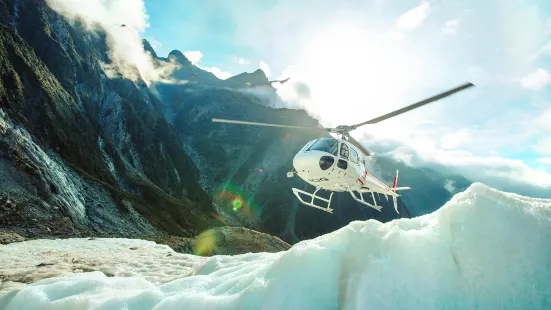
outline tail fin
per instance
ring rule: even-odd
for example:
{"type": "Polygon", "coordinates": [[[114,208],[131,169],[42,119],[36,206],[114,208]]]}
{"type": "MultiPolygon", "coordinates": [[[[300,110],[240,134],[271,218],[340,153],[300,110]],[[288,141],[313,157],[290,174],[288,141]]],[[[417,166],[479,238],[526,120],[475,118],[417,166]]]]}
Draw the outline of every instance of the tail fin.
{"type": "MultiPolygon", "coordinates": [[[[399,171],[397,168],[393,184],[393,188],[396,188],[397,186],[399,171]]],[[[394,192],[395,192],[395,190],[391,190],[394,192]]]]}

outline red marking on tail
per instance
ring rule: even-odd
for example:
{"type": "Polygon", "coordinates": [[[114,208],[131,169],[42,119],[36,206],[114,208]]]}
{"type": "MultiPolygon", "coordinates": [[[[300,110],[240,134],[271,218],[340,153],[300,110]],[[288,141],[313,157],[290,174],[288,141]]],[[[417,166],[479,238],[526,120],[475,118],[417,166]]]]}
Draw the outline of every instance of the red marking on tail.
{"type": "MultiPolygon", "coordinates": [[[[397,169],[393,184],[393,188],[396,188],[397,187],[398,177],[398,171],[397,169]]],[[[395,192],[395,190],[391,190],[394,192],[395,192]]]]}
{"type": "Polygon", "coordinates": [[[364,184],[364,183],[359,177],[358,180],[363,186],[364,184]]]}

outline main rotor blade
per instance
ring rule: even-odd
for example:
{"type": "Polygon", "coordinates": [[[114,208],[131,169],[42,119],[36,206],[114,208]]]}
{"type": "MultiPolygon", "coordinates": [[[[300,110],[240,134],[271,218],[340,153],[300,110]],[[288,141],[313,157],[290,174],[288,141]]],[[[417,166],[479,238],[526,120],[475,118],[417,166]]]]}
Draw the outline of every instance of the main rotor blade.
{"type": "Polygon", "coordinates": [[[364,148],[359,142],[349,135],[348,136],[348,141],[352,144],[360,149],[366,156],[370,156],[372,154],[364,148]]]}
{"type": "Polygon", "coordinates": [[[212,122],[229,123],[235,124],[252,125],[260,126],[277,127],[289,128],[300,129],[311,129],[327,131],[325,128],[321,127],[308,127],[298,126],[286,125],[276,124],[257,122],[233,120],[224,119],[212,118],[212,122]]]}
{"type": "Polygon", "coordinates": [[[438,100],[451,95],[460,91],[474,86],[471,82],[467,83],[447,91],[426,99],[416,103],[386,114],[370,120],[368,121],[351,126],[351,127],[355,129],[361,126],[368,124],[374,124],[393,117],[404,113],[427,104],[438,100]]]}

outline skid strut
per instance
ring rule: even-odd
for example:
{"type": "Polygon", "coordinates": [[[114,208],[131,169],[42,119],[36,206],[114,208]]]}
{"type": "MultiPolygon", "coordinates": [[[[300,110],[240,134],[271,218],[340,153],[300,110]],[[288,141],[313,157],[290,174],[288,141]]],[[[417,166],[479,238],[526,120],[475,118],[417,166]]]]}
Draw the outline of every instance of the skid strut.
{"type": "Polygon", "coordinates": [[[381,211],[382,207],[376,205],[375,198],[372,191],[372,196],[375,203],[375,205],[373,205],[365,201],[361,192],[359,192],[360,198],[357,198],[354,192],[353,191],[349,191],[354,200],[365,205],[374,209],[378,211],[381,211]]]}
{"type": "Polygon", "coordinates": [[[321,189],[317,187],[314,193],[310,193],[294,188],[292,188],[293,192],[302,204],[331,213],[332,213],[333,209],[330,208],[331,201],[333,193],[332,191],[329,198],[329,199],[324,198],[316,195],[316,193],[321,189]],[[318,199],[323,201],[327,203],[327,207],[323,207],[319,206],[314,203],[314,199],[318,199]],[[311,202],[307,202],[298,194],[302,194],[307,196],[311,198],[310,201],[311,202]]]}

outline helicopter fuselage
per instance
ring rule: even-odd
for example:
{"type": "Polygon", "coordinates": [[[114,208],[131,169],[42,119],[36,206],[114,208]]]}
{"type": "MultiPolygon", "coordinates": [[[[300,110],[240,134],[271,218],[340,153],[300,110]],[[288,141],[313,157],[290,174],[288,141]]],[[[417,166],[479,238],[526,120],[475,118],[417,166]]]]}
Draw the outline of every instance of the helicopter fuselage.
{"type": "Polygon", "coordinates": [[[355,191],[365,191],[367,190],[392,195],[391,188],[370,174],[366,169],[364,164],[363,155],[356,147],[344,140],[332,138],[321,138],[309,142],[297,153],[293,159],[293,166],[296,174],[304,181],[316,187],[330,191],[336,192],[355,191]]]}

